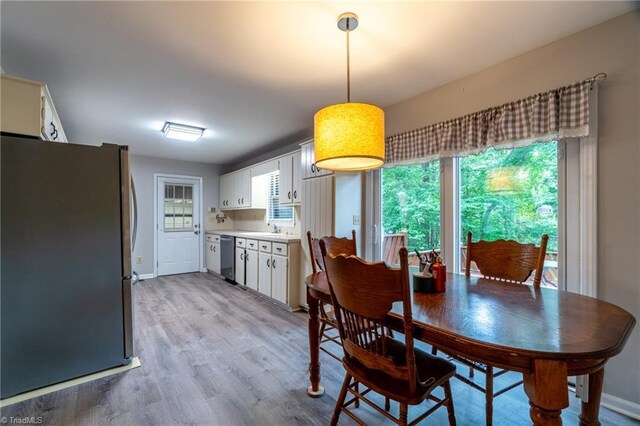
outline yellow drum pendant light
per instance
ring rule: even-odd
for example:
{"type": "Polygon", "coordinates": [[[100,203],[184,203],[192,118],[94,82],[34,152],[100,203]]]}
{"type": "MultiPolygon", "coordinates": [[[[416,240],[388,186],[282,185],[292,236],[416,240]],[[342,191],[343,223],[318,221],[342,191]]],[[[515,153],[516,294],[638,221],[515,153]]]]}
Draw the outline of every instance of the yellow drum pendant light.
{"type": "Polygon", "coordinates": [[[384,139],[384,113],[382,109],[370,104],[350,102],[350,70],[349,47],[349,32],[355,29],[358,25],[357,16],[351,12],[340,15],[337,26],[347,34],[347,103],[336,104],[323,108],[314,115],[314,131],[315,165],[320,168],[337,171],[349,171],[373,169],[381,167],[384,163],[385,152],[384,139]]]}

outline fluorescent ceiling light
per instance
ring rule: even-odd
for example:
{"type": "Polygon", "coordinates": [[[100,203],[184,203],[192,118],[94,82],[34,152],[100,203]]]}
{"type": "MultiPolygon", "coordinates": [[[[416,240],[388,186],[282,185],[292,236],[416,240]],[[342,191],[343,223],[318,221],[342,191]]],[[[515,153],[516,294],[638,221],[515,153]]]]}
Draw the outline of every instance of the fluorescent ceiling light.
{"type": "Polygon", "coordinates": [[[168,138],[189,141],[193,142],[198,140],[202,136],[205,129],[197,127],[174,123],[170,122],[166,122],[164,126],[162,131],[165,137],[168,138]]]}

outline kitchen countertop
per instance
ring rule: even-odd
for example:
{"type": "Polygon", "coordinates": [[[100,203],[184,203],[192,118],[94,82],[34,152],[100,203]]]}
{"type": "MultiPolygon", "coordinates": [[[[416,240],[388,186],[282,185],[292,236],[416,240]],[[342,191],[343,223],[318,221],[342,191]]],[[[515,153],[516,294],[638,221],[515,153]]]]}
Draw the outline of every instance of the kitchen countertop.
{"type": "Polygon", "coordinates": [[[206,230],[205,234],[227,235],[236,237],[253,239],[266,241],[285,242],[300,242],[300,235],[295,235],[279,234],[266,232],[244,231],[215,230],[214,230],[206,230]]]}

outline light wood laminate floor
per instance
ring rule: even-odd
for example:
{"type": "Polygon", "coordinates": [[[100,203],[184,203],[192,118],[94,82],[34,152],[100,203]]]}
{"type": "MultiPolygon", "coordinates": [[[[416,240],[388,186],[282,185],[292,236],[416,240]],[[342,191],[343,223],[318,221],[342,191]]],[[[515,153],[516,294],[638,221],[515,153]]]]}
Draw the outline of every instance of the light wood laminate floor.
{"type": "MultiPolygon", "coordinates": [[[[180,425],[184,424],[231,425],[328,425],[344,373],[341,364],[321,353],[323,385],[327,393],[320,399],[308,398],[305,391],[308,384],[308,345],[305,313],[290,313],[253,294],[244,291],[208,274],[188,274],[146,280],[136,285],[136,350],[142,364],[140,368],[2,408],[1,415],[8,418],[40,417],[45,425],[180,425]]],[[[453,379],[453,395],[458,425],[476,425],[484,423],[484,395],[453,379]]],[[[530,425],[527,400],[521,387],[497,398],[494,403],[494,425],[530,425]]],[[[603,408],[601,415],[602,425],[630,425],[638,423],[603,408]]],[[[571,396],[571,407],[563,412],[564,424],[578,424],[579,401],[571,396]]],[[[387,423],[363,403],[357,412],[372,425],[387,423]]],[[[423,422],[434,425],[446,424],[446,410],[441,409],[423,422]]],[[[355,424],[345,415],[341,415],[341,424],[355,424]]],[[[410,419],[419,412],[410,408],[410,419]]],[[[397,413],[397,404],[391,408],[397,413]]]]}

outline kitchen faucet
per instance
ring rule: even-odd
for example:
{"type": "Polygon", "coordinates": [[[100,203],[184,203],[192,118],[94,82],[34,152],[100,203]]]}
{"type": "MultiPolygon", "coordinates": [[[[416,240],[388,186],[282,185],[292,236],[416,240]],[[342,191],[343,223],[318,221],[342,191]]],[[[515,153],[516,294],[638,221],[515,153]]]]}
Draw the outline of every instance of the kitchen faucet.
{"type": "Polygon", "coordinates": [[[279,234],[281,231],[281,229],[275,224],[271,224],[272,227],[273,225],[273,233],[275,233],[279,234]]]}

